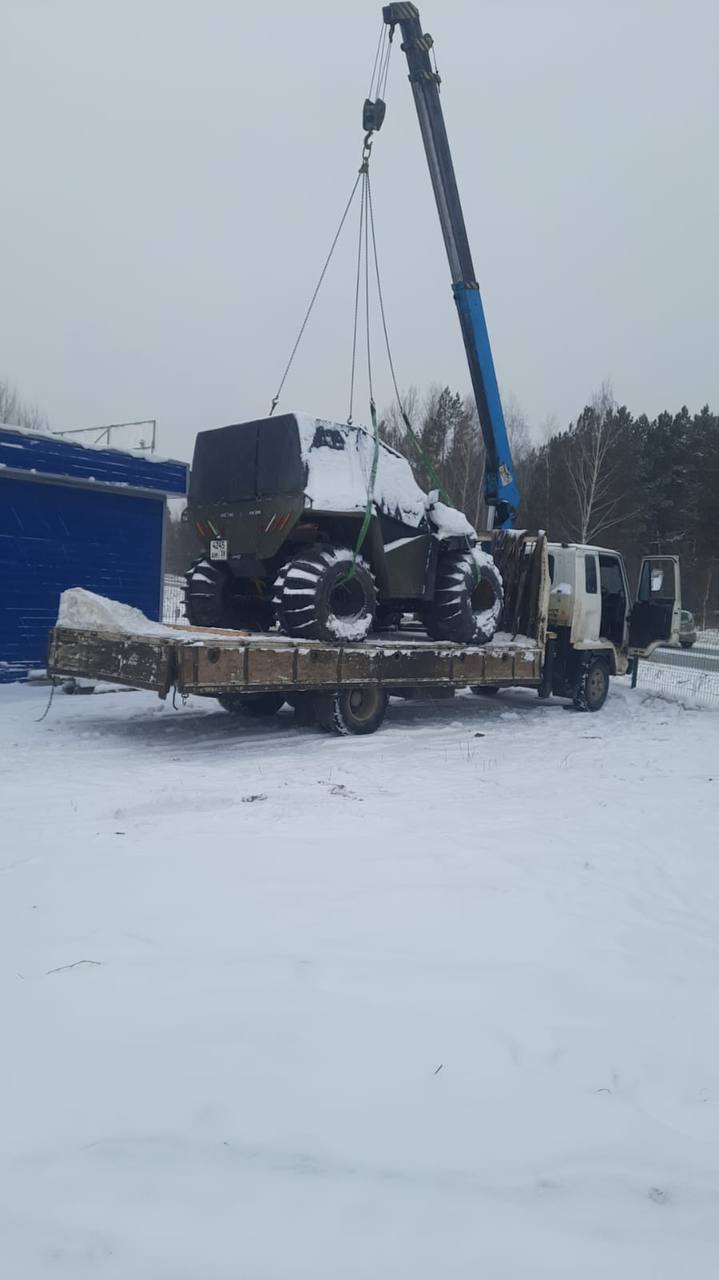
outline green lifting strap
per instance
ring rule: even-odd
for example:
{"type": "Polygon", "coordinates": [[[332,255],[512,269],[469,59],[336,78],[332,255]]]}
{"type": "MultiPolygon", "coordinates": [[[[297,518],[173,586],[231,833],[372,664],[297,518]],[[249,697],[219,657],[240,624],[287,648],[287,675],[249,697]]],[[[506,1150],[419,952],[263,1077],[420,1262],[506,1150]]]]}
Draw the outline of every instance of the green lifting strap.
{"type": "Polygon", "coordinates": [[[373,429],[373,453],[367,492],[367,499],[364,516],[355,547],[351,566],[343,581],[346,582],[352,579],[356,570],[356,563],[367,535],[373,514],[374,502],[374,492],[378,467],[380,447],[379,427],[374,400],[370,399],[370,411],[373,429]]]}

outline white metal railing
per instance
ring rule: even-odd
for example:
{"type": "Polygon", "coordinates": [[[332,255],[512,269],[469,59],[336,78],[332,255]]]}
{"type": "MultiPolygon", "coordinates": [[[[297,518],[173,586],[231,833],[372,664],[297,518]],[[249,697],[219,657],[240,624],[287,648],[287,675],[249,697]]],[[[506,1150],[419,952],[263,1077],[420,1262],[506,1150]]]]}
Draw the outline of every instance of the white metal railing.
{"type": "Polygon", "coordinates": [[[168,624],[186,623],[185,600],[184,596],[185,580],[183,576],[170,574],[166,574],[164,578],[163,604],[162,611],[162,621],[168,624]]]}

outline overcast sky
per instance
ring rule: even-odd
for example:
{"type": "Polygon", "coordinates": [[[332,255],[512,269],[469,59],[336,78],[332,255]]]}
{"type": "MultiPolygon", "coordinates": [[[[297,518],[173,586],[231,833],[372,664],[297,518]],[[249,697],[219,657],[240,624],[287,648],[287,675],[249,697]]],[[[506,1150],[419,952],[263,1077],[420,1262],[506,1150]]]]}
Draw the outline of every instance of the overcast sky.
{"type": "MultiPolygon", "coordinates": [[[[265,413],[359,162],[361,112],[380,25],[381,4],[372,0],[46,0],[0,0],[2,71],[0,78],[0,373],[45,410],[56,430],[139,417],[158,417],[160,452],[188,457],[196,431],[265,413]]],[[[564,425],[606,377],[634,412],[719,403],[719,4],[710,0],[425,0],[422,23],[435,37],[445,113],[500,381],[537,427],[552,414],[564,425]]],[[[465,392],[469,386],[447,267],[402,54],[397,46],[390,67],[387,120],[373,150],[373,190],[391,334],[401,385],[446,382],[465,392]]],[[[351,339],[354,227],[338,255],[281,405],[345,418],[351,339]]],[[[377,400],[387,404],[391,388],[377,345],[377,400]]]]}

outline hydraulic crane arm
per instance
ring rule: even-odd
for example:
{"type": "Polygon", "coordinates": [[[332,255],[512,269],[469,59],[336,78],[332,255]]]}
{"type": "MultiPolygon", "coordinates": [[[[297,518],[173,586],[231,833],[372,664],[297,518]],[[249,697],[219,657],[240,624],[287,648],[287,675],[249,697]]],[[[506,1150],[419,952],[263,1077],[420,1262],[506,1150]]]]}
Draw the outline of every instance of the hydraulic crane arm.
{"type": "Polygon", "coordinates": [[[488,512],[488,526],[512,527],[517,511],[519,496],[479,287],[475,275],[440,99],[438,74],[432,67],[429,54],[433,39],[422,31],[418,10],[413,3],[393,3],[383,7],[383,18],[392,30],[399,25],[403,39],[402,48],[407,57],[410,79],[451,272],[453,292],[458,311],[477,409],[486,451],[485,496],[488,512]]]}

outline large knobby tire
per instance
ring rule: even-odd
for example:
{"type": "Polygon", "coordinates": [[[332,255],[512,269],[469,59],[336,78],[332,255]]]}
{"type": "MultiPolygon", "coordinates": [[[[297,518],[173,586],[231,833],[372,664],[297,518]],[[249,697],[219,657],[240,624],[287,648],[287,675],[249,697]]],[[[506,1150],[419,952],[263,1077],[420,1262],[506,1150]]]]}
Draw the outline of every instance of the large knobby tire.
{"type": "Polygon", "coordinates": [[[282,569],[275,584],[275,603],[278,620],[283,631],[292,636],[335,642],[364,640],[372,628],[376,607],[377,595],[373,576],[366,562],[347,548],[318,545],[299,555],[282,569]]]}
{"type": "Polygon", "coordinates": [[[429,635],[434,639],[465,643],[484,644],[491,640],[496,631],[503,604],[502,579],[496,566],[487,556],[477,556],[471,551],[446,552],[441,555],[437,570],[434,598],[425,615],[425,625],[429,635]]]}
{"type": "Polygon", "coordinates": [[[217,700],[222,708],[229,713],[254,718],[268,717],[277,713],[285,703],[284,695],[273,693],[226,693],[218,696],[217,700]]]}
{"type": "Polygon", "coordinates": [[[609,666],[606,659],[595,657],[584,661],[581,665],[573,698],[574,707],[578,710],[585,712],[596,712],[600,710],[606,701],[609,689],[609,666]]]}
{"type": "Polygon", "coordinates": [[[237,630],[266,631],[273,621],[271,603],[259,597],[254,601],[244,594],[248,589],[248,582],[234,578],[224,563],[213,562],[204,556],[194,562],[186,574],[185,601],[186,615],[191,625],[211,628],[215,627],[237,630]]]}
{"type": "Polygon", "coordinates": [[[316,695],[314,705],[317,722],[323,730],[342,735],[365,735],[373,733],[382,723],[387,709],[388,697],[386,691],[378,685],[341,690],[330,694],[316,695]]]}

